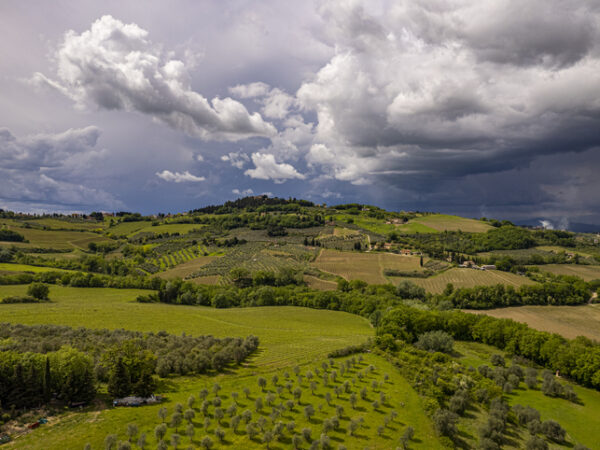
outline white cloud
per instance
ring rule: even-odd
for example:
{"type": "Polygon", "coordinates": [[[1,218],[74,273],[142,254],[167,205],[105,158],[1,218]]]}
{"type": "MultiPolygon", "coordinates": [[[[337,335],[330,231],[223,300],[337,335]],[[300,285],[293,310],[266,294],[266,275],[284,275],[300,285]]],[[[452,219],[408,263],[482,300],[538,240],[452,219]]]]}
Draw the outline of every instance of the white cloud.
{"type": "Polygon", "coordinates": [[[265,116],[272,119],[283,119],[288,116],[292,107],[296,104],[295,98],[280,89],[275,88],[269,92],[267,96],[264,98],[262,111],[265,116]]]}
{"type": "Polygon", "coordinates": [[[252,162],[256,165],[254,169],[245,170],[245,175],[249,176],[256,179],[271,180],[279,184],[284,182],[289,179],[305,179],[305,175],[298,172],[292,165],[285,163],[277,163],[275,159],[274,155],[257,152],[252,154],[252,162]]]}
{"type": "Polygon", "coordinates": [[[156,175],[157,176],[165,181],[170,182],[180,183],[185,182],[200,182],[205,181],[205,177],[200,177],[192,175],[189,171],[185,171],[181,173],[179,172],[172,172],[168,170],[164,170],[161,172],[157,172],[156,175]]]}
{"type": "Polygon", "coordinates": [[[250,161],[248,155],[242,152],[230,152],[226,155],[221,156],[221,160],[226,162],[230,162],[232,166],[237,168],[242,169],[246,163],[250,161]]]}
{"type": "Polygon", "coordinates": [[[232,193],[236,195],[247,196],[251,195],[255,192],[250,188],[242,190],[236,188],[232,190],[232,193]]]}
{"type": "Polygon", "coordinates": [[[193,137],[218,140],[238,140],[255,136],[269,137],[276,133],[275,127],[263,120],[259,113],[250,113],[241,103],[230,98],[215,97],[210,101],[189,87],[188,67],[181,61],[173,58],[170,53],[163,53],[160,46],[153,44],[148,38],[148,32],[134,23],[126,24],[107,14],[95,21],[90,29],[78,34],[72,30],[67,32],[63,42],[56,53],[58,80],[52,80],[40,73],[36,73],[31,80],[35,83],[50,86],[71,97],[80,106],[91,104],[103,109],[133,111],[148,115],[193,137]]]}
{"type": "Polygon", "coordinates": [[[249,98],[261,97],[267,95],[271,87],[267,84],[262,82],[254,82],[247,84],[239,84],[233,87],[229,87],[229,92],[236,97],[244,99],[249,98]]]}

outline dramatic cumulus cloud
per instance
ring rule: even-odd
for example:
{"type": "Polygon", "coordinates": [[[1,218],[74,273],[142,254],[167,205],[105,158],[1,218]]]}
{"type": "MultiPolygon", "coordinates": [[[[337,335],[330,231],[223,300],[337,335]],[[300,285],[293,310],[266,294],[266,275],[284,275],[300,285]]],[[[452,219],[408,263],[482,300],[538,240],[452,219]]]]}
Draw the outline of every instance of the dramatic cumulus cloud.
{"type": "Polygon", "coordinates": [[[160,46],[153,44],[148,37],[148,32],[134,23],[126,24],[107,14],[94,22],[90,29],[79,34],[71,30],[66,33],[62,44],[56,53],[58,80],[53,80],[40,73],[36,73],[33,78],[34,83],[52,86],[72,98],[80,105],[91,104],[104,109],[134,111],[148,115],[186,134],[204,139],[237,140],[255,136],[270,136],[276,133],[275,127],[263,120],[259,113],[250,113],[241,103],[230,98],[215,97],[210,101],[190,88],[188,69],[185,63],[162,51],[160,46]]]}
{"type": "Polygon", "coordinates": [[[165,181],[170,182],[180,183],[185,182],[198,182],[205,181],[205,177],[200,177],[192,175],[189,171],[185,171],[181,173],[179,172],[172,172],[168,170],[164,170],[161,172],[157,172],[156,175],[157,176],[165,181]]]}
{"type": "Polygon", "coordinates": [[[512,0],[472,2],[462,0],[414,2],[406,0],[392,4],[383,13],[369,10],[366,3],[352,1],[326,2],[320,11],[328,26],[328,38],[336,47],[336,52],[329,62],[298,90],[297,97],[303,109],[316,112],[318,119],[315,141],[306,155],[307,162],[335,179],[361,184],[375,181],[419,189],[436,189],[438,179],[456,178],[469,174],[502,171],[527,164],[540,155],[588,149],[599,145],[600,113],[600,51],[597,14],[600,2],[550,1],[517,2],[512,0]]]}
{"type": "Polygon", "coordinates": [[[252,161],[255,165],[255,169],[247,169],[244,173],[252,178],[266,180],[272,180],[279,185],[289,179],[305,179],[305,175],[298,172],[291,164],[283,163],[277,163],[275,159],[274,155],[270,154],[257,152],[252,154],[252,161]]]}
{"type": "Polygon", "coordinates": [[[41,134],[17,138],[7,128],[0,129],[0,175],[2,179],[0,186],[0,202],[12,205],[21,205],[32,202],[42,208],[70,208],[95,207],[114,208],[121,207],[122,203],[104,190],[87,187],[86,173],[92,178],[94,164],[103,157],[103,151],[95,148],[100,132],[95,126],[81,129],[72,129],[56,134],[41,134]]]}

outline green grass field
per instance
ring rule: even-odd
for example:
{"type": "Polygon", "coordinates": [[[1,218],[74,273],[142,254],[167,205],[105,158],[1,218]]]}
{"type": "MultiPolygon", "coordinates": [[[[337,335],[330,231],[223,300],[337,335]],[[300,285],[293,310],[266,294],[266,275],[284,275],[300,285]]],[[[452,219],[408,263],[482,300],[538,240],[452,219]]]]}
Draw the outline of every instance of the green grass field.
{"type": "MultiPolygon", "coordinates": [[[[440,232],[445,231],[481,232],[485,232],[493,228],[493,227],[486,223],[478,220],[470,219],[457,216],[441,214],[432,214],[415,218],[409,221],[408,225],[415,223],[422,225],[440,232]]],[[[402,226],[398,228],[402,230],[402,226]]]]}
{"type": "Polygon", "coordinates": [[[428,278],[402,278],[394,277],[392,278],[396,284],[405,279],[409,280],[425,288],[428,292],[437,293],[441,293],[448,283],[452,283],[455,288],[466,287],[473,287],[481,285],[490,285],[501,284],[510,285],[517,287],[526,284],[535,284],[535,282],[525,277],[506,272],[498,271],[482,271],[473,269],[459,268],[453,268],[446,271],[428,278]]]}
{"type": "MultiPolygon", "coordinates": [[[[560,446],[556,443],[551,443],[551,448],[568,448],[573,447],[574,443],[581,443],[592,449],[600,448],[600,392],[582,387],[562,379],[561,383],[571,384],[583,404],[576,404],[560,398],[553,398],[543,395],[540,390],[533,390],[525,388],[523,384],[506,397],[510,405],[519,404],[535,408],[540,411],[542,420],[556,419],[567,432],[568,442],[566,446],[560,446]]],[[[490,366],[490,355],[495,354],[504,354],[497,349],[483,344],[468,342],[455,342],[455,349],[459,355],[462,363],[476,368],[484,363],[490,366]]]]}
{"type": "Polygon", "coordinates": [[[506,318],[525,323],[534,328],[544,331],[561,334],[563,336],[571,339],[581,335],[596,340],[600,341],[600,305],[594,304],[592,305],[570,306],[526,306],[503,308],[480,311],[467,311],[478,314],[485,314],[493,317],[502,318],[506,318]]]}
{"type": "Polygon", "coordinates": [[[580,277],[586,281],[590,281],[596,279],[600,279],[600,266],[581,265],[569,264],[549,264],[538,266],[540,271],[547,272],[557,275],[571,275],[580,277]]]}
{"type": "Polygon", "coordinates": [[[384,269],[393,269],[406,271],[423,270],[420,266],[420,258],[416,256],[405,256],[388,253],[371,252],[367,253],[351,252],[343,252],[327,249],[323,249],[317,258],[311,265],[320,270],[340,276],[348,280],[359,279],[371,284],[384,284],[389,282],[383,274],[384,269]]]}
{"type": "MultiPolygon", "coordinates": [[[[93,242],[98,243],[111,241],[102,235],[89,232],[65,231],[58,231],[42,230],[31,228],[24,228],[13,226],[9,226],[8,228],[21,234],[30,242],[28,243],[14,243],[18,246],[23,247],[34,247],[58,249],[73,249],[71,248],[87,249],[89,243],[93,242]]],[[[8,245],[13,243],[4,243],[8,245]]]]}
{"type": "Polygon", "coordinates": [[[63,269],[59,269],[48,267],[44,267],[22,264],[4,263],[0,263],[0,271],[13,272],[31,272],[36,273],[56,271],[61,272],[67,272],[63,269]]]}
{"type": "MultiPolygon", "coordinates": [[[[39,304],[18,304],[2,305],[2,321],[27,324],[48,323],[95,328],[122,328],[141,331],[157,331],[164,330],[174,334],[211,335],[219,337],[257,335],[261,340],[261,353],[255,363],[265,367],[281,367],[297,361],[306,362],[317,356],[325,354],[334,349],[363,342],[374,333],[369,323],[365,318],[341,312],[293,307],[273,307],[218,309],[203,307],[139,303],[134,300],[137,296],[149,292],[140,290],[93,288],[78,288],[51,286],[50,293],[51,303],[39,304]]],[[[0,298],[25,294],[27,285],[0,286],[0,298]]]]}

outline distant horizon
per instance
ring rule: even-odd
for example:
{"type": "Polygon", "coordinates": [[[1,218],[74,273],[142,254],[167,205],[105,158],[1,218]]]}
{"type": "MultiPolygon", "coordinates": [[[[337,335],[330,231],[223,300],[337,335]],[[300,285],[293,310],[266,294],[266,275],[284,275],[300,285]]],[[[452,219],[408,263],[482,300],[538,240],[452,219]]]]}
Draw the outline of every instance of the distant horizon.
{"type": "MultiPolygon", "coordinates": [[[[570,223],[563,218],[553,222],[543,218],[533,218],[526,220],[512,220],[507,217],[483,216],[478,217],[468,216],[447,211],[431,211],[420,209],[406,209],[392,210],[376,204],[357,202],[339,202],[334,203],[320,202],[312,202],[319,207],[324,203],[328,207],[334,207],[340,205],[355,203],[365,206],[374,206],[390,212],[412,212],[430,214],[442,214],[451,215],[478,220],[485,219],[507,220],[518,226],[555,230],[559,230],[579,232],[600,232],[600,225],[591,223],[584,223],[578,222],[570,223]]],[[[143,216],[174,215],[182,214],[191,212],[196,209],[200,209],[210,206],[219,206],[229,201],[234,201],[238,199],[258,196],[246,196],[242,197],[232,197],[220,203],[209,203],[178,211],[144,211],[133,209],[122,210],[118,209],[112,210],[96,210],[46,211],[21,211],[8,209],[0,207],[0,210],[13,212],[19,214],[39,216],[56,214],[65,215],[75,214],[88,216],[94,212],[100,212],[108,214],[114,214],[122,212],[131,213],[138,213],[143,216]]],[[[283,199],[295,198],[297,200],[310,200],[292,196],[283,199]]],[[[276,196],[270,196],[272,199],[276,196]]]]}

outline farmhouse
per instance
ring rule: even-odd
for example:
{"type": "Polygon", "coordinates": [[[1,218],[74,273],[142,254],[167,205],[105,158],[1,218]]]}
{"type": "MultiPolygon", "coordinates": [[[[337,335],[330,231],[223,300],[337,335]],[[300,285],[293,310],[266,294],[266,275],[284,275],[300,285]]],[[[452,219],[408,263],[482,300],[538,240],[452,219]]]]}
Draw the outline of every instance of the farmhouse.
{"type": "Polygon", "coordinates": [[[479,268],[481,268],[481,270],[496,270],[496,266],[494,265],[483,265],[479,268]]]}

